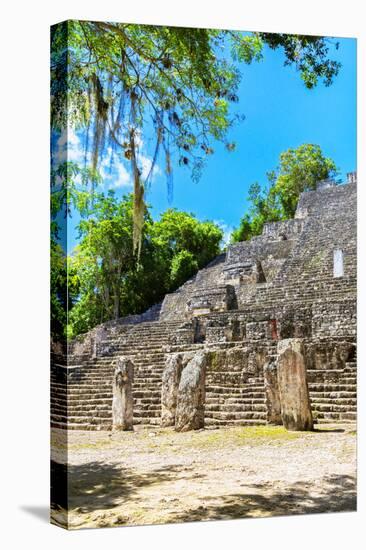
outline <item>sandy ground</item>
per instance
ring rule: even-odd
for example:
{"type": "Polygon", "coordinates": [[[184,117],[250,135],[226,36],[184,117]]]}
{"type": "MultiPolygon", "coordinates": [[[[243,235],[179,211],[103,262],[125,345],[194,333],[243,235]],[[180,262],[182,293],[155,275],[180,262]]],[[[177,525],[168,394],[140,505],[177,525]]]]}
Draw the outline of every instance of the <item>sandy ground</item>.
{"type": "MultiPolygon", "coordinates": [[[[355,425],[322,426],[313,432],[288,432],[281,427],[260,426],[254,427],[225,428],[178,434],[169,429],[138,429],[134,432],[68,432],[69,511],[68,524],[70,529],[159,523],[342,511],[356,510],[356,438],[355,425]]],[[[65,461],[65,433],[54,429],[52,436],[52,469],[56,481],[65,461]]],[[[64,501],[52,507],[52,521],[58,524],[65,524],[64,501]]]]}

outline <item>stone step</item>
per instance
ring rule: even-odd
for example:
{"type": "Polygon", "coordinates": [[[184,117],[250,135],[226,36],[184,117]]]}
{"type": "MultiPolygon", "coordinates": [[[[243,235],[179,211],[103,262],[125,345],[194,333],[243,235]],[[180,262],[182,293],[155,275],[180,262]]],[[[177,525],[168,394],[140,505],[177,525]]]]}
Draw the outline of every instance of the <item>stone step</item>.
{"type": "Polygon", "coordinates": [[[89,423],[94,424],[98,423],[98,420],[103,419],[109,419],[110,424],[112,420],[112,413],[107,414],[107,411],[97,411],[99,412],[92,416],[88,415],[68,415],[67,418],[63,415],[54,415],[52,420],[55,422],[66,422],[74,424],[89,423]]]}
{"type": "Polygon", "coordinates": [[[356,384],[347,384],[341,383],[308,383],[309,389],[309,393],[314,392],[334,392],[349,391],[353,392],[356,391],[356,384]]]}
{"type": "Polygon", "coordinates": [[[336,418],[320,418],[314,419],[314,424],[324,424],[322,425],[331,424],[342,424],[347,422],[351,422],[352,420],[343,420],[338,417],[336,418]]]}
{"type": "Polygon", "coordinates": [[[313,402],[311,404],[311,408],[314,410],[321,412],[355,412],[357,409],[356,404],[324,404],[313,402]]]}
{"type": "Polygon", "coordinates": [[[266,412],[267,409],[265,403],[259,404],[254,404],[249,402],[244,404],[243,403],[239,404],[226,403],[208,404],[205,405],[205,415],[209,412],[259,412],[266,412]]]}
{"type": "Polygon", "coordinates": [[[326,421],[330,422],[335,421],[346,421],[344,422],[353,421],[357,421],[357,413],[355,412],[318,412],[316,413],[317,417],[317,421],[319,422],[326,421]]]}
{"type": "Polygon", "coordinates": [[[144,404],[140,404],[135,406],[134,410],[136,413],[137,414],[142,411],[148,411],[161,413],[161,405],[160,403],[156,404],[150,403],[146,403],[144,404]]]}
{"type": "Polygon", "coordinates": [[[146,397],[146,396],[138,398],[133,394],[134,398],[134,402],[137,404],[159,404],[161,403],[160,394],[159,392],[159,397],[146,397]]]}
{"type": "Polygon", "coordinates": [[[260,385],[254,385],[249,387],[239,387],[217,386],[210,386],[206,387],[206,395],[211,397],[222,394],[228,397],[244,396],[247,394],[262,394],[264,391],[264,386],[260,385]]]}
{"type": "MultiPolygon", "coordinates": [[[[96,402],[100,401],[104,401],[112,398],[112,388],[110,388],[110,391],[106,392],[90,391],[92,392],[76,392],[69,394],[63,398],[60,398],[59,394],[54,395],[54,399],[59,400],[62,402],[71,402],[80,400],[80,398],[85,399],[87,398],[91,400],[96,402]]],[[[160,398],[161,394],[161,390],[155,390],[157,389],[150,390],[147,388],[143,388],[143,390],[136,389],[132,391],[134,398],[160,398]]]]}
{"type": "Polygon", "coordinates": [[[228,397],[226,398],[222,397],[222,394],[218,394],[215,396],[211,396],[211,394],[206,394],[206,404],[221,404],[225,403],[230,404],[246,404],[250,403],[255,404],[260,404],[265,403],[265,399],[263,395],[263,397],[258,397],[258,394],[249,394],[245,397],[237,397],[239,398],[228,397]]]}
{"type": "Polygon", "coordinates": [[[315,398],[318,400],[323,398],[329,400],[335,399],[336,400],[344,398],[349,399],[356,399],[357,397],[357,392],[355,391],[334,391],[330,392],[314,391],[309,391],[310,398],[315,398]]]}
{"type": "Polygon", "coordinates": [[[210,411],[205,411],[205,418],[213,418],[219,420],[244,420],[249,419],[253,420],[260,419],[266,419],[266,413],[262,412],[247,411],[237,412],[232,412],[210,411]]]}
{"type": "Polygon", "coordinates": [[[323,405],[328,405],[326,404],[332,405],[336,404],[337,405],[356,405],[357,403],[357,399],[353,398],[339,398],[335,399],[311,397],[310,399],[311,399],[312,404],[323,405]]]}
{"type": "Polygon", "coordinates": [[[106,393],[112,391],[112,383],[107,383],[102,385],[94,384],[76,384],[72,385],[70,384],[63,390],[69,395],[76,395],[88,393],[95,393],[93,392],[101,393],[106,393]]]}
{"type": "Polygon", "coordinates": [[[67,401],[71,404],[73,401],[78,402],[82,396],[83,401],[87,399],[93,401],[97,400],[97,399],[101,401],[110,400],[112,397],[112,390],[111,388],[109,392],[87,392],[79,394],[76,393],[68,395],[67,401]]]}
{"type": "Polygon", "coordinates": [[[102,422],[98,424],[90,424],[90,422],[81,423],[77,423],[57,421],[51,421],[51,427],[55,428],[71,430],[79,430],[88,431],[95,430],[99,431],[108,430],[108,431],[112,429],[112,425],[111,422],[102,422]]]}
{"type": "Polygon", "coordinates": [[[152,417],[156,417],[156,418],[161,416],[161,408],[158,409],[150,411],[146,410],[142,410],[134,411],[133,418],[139,419],[143,418],[146,419],[152,417]]]}
{"type": "Polygon", "coordinates": [[[132,391],[134,398],[152,397],[150,398],[161,396],[161,389],[146,390],[145,388],[141,390],[137,390],[136,388],[132,391]]]}

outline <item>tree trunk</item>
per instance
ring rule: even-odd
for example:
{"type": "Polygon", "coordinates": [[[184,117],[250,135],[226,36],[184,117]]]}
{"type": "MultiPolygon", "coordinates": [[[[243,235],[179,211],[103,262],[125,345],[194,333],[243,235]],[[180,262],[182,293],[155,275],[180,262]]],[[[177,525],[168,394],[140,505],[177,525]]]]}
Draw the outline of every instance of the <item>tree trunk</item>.
{"type": "Polygon", "coordinates": [[[115,289],[114,298],[113,310],[114,314],[114,319],[117,320],[120,316],[120,303],[119,290],[115,289]]]}

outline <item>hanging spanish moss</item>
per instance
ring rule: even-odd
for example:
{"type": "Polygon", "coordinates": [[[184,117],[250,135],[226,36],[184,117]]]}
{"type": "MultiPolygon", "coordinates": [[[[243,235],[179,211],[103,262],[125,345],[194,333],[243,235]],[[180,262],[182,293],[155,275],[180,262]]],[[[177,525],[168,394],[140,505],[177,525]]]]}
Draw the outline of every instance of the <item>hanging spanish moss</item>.
{"type": "Polygon", "coordinates": [[[169,204],[171,204],[173,200],[173,175],[171,163],[171,156],[169,146],[169,142],[167,143],[164,142],[165,160],[165,169],[167,188],[167,195],[169,204]]]}
{"type": "Polygon", "coordinates": [[[131,150],[131,162],[133,175],[134,189],[134,200],[133,223],[133,246],[134,252],[137,252],[137,257],[139,261],[141,251],[142,235],[145,211],[144,192],[144,184],[141,182],[140,171],[137,164],[135,139],[134,130],[131,130],[130,138],[131,150]]]}
{"type": "MultiPolygon", "coordinates": [[[[96,74],[92,74],[91,80],[95,112],[94,123],[94,130],[91,163],[92,172],[95,173],[97,169],[99,160],[102,156],[104,148],[108,109],[109,105],[105,100],[103,94],[103,88],[99,78],[96,74]]],[[[93,183],[96,181],[93,178],[93,183]]]]}
{"type": "Polygon", "coordinates": [[[160,126],[156,126],[156,132],[157,136],[155,148],[150,168],[145,180],[145,188],[147,189],[150,187],[153,174],[157,161],[161,144],[163,140],[163,128],[160,126]]]}
{"type": "Polygon", "coordinates": [[[171,160],[171,156],[170,137],[174,131],[173,127],[175,123],[174,113],[177,117],[176,112],[169,108],[168,113],[169,127],[169,131],[166,136],[164,140],[165,164],[165,169],[167,189],[167,195],[169,205],[173,202],[173,173],[171,160]]]}
{"type": "MultiPolygon", "coordinates": [[[[118,147],[123,152],[123,156],[130,162],[134,193],[133,222],[133,249],[139,262],[141,250],[145,210],[145,189],[150,186],[159,153],[160,146],[164,142],[163,119],[163,112],[159,112],[154,122],[154,129],[156,133],[156,143],[148,174],[143,182],[142,177],[142,171],[139,162],[140,153],[139,148],[139,116],[137,105],[139,97],[134,89],[122,84],[118,96],[113,88],[113,82],[111,77],[108,81],[106,94],[104,91],[101,79],[97,74],[93,74],[90,79],[88,89],[88,95],[90,103],[90,117],[87,127],[85,142],[85,151],[84,160],[87,161],[89,146],[90,150],[90,166],[92,173],[92,182],[91,197],[94,194],[98,168],[106,150],[110,156],[108,169],[112,170],[115,155],[118,147]],[[93,123],[92,135],[90,138],[90,123],[91,119],[93,123]]],[[[163,144],[168,159],[169,155],[166,143],[163,144]]],[[[167,174],[171,174],[171,168],[169,160],[167,174]]]]}
{"type": "Polygon", "coordinates": [[[133,249],[136,254],[137,252],[137,261],[139,262],[141,252],[142,238],[145,211],[144,190],[144,186],[141,180],[141,172],[138,166],[137,157],[136,130],[136,120],[137,116],[136,109],[136,102],[138,98],[136,92],[132,89],[131,96],[131,106],[130,121],[131,125],[130,134],[130,154],[134,188],[134,200],[133,223],[133,249]]]}

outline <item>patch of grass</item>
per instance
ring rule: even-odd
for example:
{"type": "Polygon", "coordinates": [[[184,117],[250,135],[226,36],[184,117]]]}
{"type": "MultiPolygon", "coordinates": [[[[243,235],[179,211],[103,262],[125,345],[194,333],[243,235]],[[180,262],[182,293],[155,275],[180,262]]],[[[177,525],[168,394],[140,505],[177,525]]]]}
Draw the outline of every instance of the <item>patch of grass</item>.
{"type": "Polygon", "coordinates": [[[239,433],[240,437],[250,438],[251,437],[259,438],[282,439],[296,439],[302,435],[301,432],[287,431],[283,426],[263,425],[256,426],[252,426],[246,427],[241,428],[239,433]]]}
{"type": "MultiPolygon", "coordinates": [[[[111,432],[106,436],[101,434],[97,437],[85,438],[78,440],[69,441],[68,446],[69,450],[74,452],[86,450],[101,450],[118,447],[130,449],[134,448],[136,453],[141,453],[149,452],[161,454],[170,453],[175,454],[189,452],[190,449],[199,450],[206,450],[247,445],[263,445],[277,442],[295,440],[301,437],[308,436],[312,432],[293,432],[286,430],[283,426],[263,425],[255,426],[223,427],[216,430],[203,430],[178,433],[172,428],[166,428],[154,427],[139,429],[133,432],[111,432]]],[[[59,441],[52,442],[57,449],[64,443],[59,441]]]]}
{"type": "Polygon", "coordinates": [[[275,426],[266,425],[262,426],[256,426],[225,428],[221,428],[217,430],[205,430],[194,432],[179,433],[171,432],[162,437],[156,436],[153,442],[149,442],[148,447],[152,450],[163,453],[167,448],[171,452],[179,452],[192,449],[201,450],[254,444],[266,444],[272,441],[285,441],[298,439],[304,433],[287,431],[283,426],[275,426]]]}
{"type": "Polygon", "coordinates": [[[228,429],[228,440],[232,439],[236,443],[249,443],[252,441],[258,441],[262,443],[266,443],[275,440],[292,440],[301,437],[301,432],[293,432],[286,430],[283,426],[261,425],[251,426],[228,429]]]}

